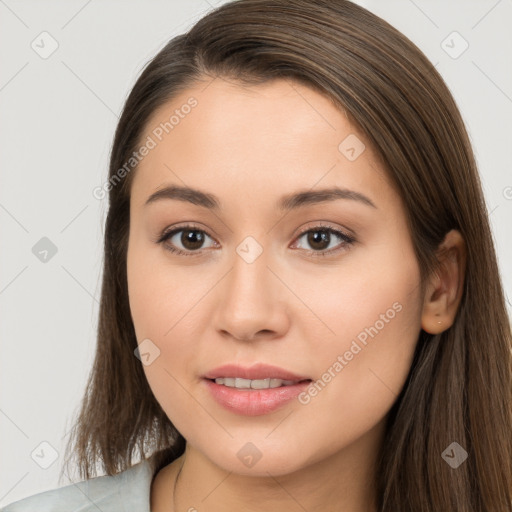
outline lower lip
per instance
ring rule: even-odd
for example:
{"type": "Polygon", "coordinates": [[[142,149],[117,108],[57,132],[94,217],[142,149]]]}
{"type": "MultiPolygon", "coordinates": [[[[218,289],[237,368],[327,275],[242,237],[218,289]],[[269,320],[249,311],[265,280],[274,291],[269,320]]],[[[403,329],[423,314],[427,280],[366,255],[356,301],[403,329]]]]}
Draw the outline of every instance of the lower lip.
{"type": "Polygon", "coordinates": [[[298,396],[304,389],[308,387],[311,381],[305,381],[292,385],[259,390],[245,389],[239,389],[217,384],[213,381],[205,379],[206,384],[214,399],[223,407],[231,411],[242,415],[253,416],[268,414],[280,408],[298,396]]]}

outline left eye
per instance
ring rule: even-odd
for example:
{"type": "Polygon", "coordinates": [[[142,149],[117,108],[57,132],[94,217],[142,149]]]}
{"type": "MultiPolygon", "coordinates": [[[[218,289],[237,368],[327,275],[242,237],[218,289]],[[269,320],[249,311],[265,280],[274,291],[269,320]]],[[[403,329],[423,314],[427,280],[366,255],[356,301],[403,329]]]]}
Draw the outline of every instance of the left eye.
{"type": "Polygon", "coordinates": [[[299,240],[305,237],[307,242],[314,249],[307,251],[322,256],[340,250],[346,246],[350,246],[355,241],[353,237],[349,236],[342,232],[333,228],[326,226],[319,226],[303,232],[298,238],[299,240]],[[333,239],[332,235],[342,241],[332,246],[330,246],[333,239]],[[335,246],[340,246],[339,249],[332,250],[335,246]]]}

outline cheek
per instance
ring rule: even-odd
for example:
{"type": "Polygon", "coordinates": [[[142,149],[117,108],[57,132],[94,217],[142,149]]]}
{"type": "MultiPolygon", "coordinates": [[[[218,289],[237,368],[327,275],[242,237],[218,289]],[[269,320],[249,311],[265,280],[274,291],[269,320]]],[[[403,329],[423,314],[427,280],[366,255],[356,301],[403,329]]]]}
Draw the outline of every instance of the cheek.
{"type": "Polygon", "coordinates": [[[187,431],[187,425],[182,425],[179,419],[187,421],[194,406],[190,399],[190,394],[185,390],[186,382],[195,372],[194,363],[197,353],[196,347],[190,343],[190,333],[197,329],[197,319],[194,314],[194,306],[205,292],[198,283],[190,284],[190,273],[167,268],[162,263],[162,257],[151,259],[151,252],[135,244],[128,248],[127,267],[129,303],[137,340],[141,354],[149,354],[143,367],[149,385],[155,397],[177,428],[183,427],[187,431]]]}
{"type": "Polygon", "coordinates": [[[163,249],[146,246],[139,242],[129,246],[127,260],[128,290],[130,309],[137,337],[139,343],[146,338],[168,342],[175,325],[188,322],[186,315],[193,307],[198,295],[195,283],[190,283],[190,272],[180,272],[178,268],[170,266],[162,255],[163,249]]]}
{"type": "Polygon", "coordinates": [[[403,387],[410,369],[420,329],[420,318],[419,269],[412,254],[408,259],[383,258],[380,265],[369,266],[365,272],[353,272],[349,278],[335,282],[322,301],[326,306],[323,311],[335,333],[322,342],[323,350],[318,352],[316,368],[318,379],[301,401],[310,408],[310,417],[320,417],[327,406],[333,413],[324,428],[335,430],[342,424],[353,433],[360,432],[372,427],[388,413],[403,387]],[[346,422],[347,417],[352,419],[350,427],[346,422]]]}

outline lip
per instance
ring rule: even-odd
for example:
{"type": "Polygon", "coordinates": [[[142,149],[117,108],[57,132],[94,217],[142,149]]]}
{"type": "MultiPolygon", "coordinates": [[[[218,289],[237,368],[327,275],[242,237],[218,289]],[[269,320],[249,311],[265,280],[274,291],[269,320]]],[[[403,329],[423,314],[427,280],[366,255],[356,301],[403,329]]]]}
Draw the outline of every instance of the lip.
{"type": "Polygon", "coordinates": [[[203,376],[203,381],[215,401],[225,409],[238,414],[248,416],[255,416],[267,414],[283,407],[299,395],[312,382],[309,377],[295,374],[276,366],[259,363],[249,367],[243,367],[239,365],[231,364],[221,366],[210,371],[203,376]],[[236,377],[253,380],[258,379],[274,378],[295,381],[295,384],[284,386],[257,390],[249,389],[238,389],[216,384],[214,379],[221,377],[236,377]]]}
{"type": "Polygon", "coordinates": [[[212,379],[224,377],[229,377],[233,378],[237,377],[241,378],[254,380],[259,379],[274,378],[294,381],[311,380],[310,377],[298,375],[279,367],[262,363],[258,363],[250,367],[245,367],[235,364],[227,364],[216,368],[210,371],[203,376],[206,379],[212,379]]]}
{"type": "Polygon", "coordinates": [[[216,384],[213,380],[203,379],[211,395],[218,404],[230,411],[241,415],[250,416],[257,416],[267,414],[279,409],[297,397],[304,389],[308,387],[311,381],[304,381],[293,385],[257,390],[238,389],[216,384]]]}

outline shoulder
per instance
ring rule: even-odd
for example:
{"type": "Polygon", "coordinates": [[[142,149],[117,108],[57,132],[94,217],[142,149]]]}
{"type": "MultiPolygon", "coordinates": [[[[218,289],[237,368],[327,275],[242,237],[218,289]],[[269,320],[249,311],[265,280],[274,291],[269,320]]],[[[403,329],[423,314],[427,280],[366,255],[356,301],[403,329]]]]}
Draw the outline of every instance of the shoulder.
{"type": "Polygon", "coordinates": [[[125,512],[125,510],[136,510],[140,512],[150,512],[150,491],[153,474],[152,458],[142,461],[128,469],[116,475],[110,475],[101,476],[55,489],[36,494],[10,504],[1,509],[0,512],[31,512],[35,510],[39,512],[96,512],[100,510],[104,512],[125,512]]]}

